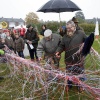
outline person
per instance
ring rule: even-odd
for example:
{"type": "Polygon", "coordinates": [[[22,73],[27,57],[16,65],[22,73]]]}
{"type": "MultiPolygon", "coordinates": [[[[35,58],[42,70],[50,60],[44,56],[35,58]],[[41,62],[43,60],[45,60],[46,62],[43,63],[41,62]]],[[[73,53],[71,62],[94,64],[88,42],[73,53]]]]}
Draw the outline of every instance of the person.
{"type": "Polygon", "coordinates": [[[23,49],[24,51],[24,40],[20,37],[19,33],[15,33],[15,39],[14,44],[14,48],[15,54],[17,52],[20,57],[24,58],[23,49]]]}
{"type": "Polygon", "coordinates": [[[4,33],[2,28],[0,28],[0,38],[5,39],[6,38],[6,34],[4,33]]]}
{"type": "Polygon", "coordinates": [[[44,35],[44,33],[47,28],[46,25],[43,24],[42,27],[42,31],[40,33],[43,37],[44,35]]]}
{"type": "Polygon", "coordinates": [[[26,27],[28,28],[26,33],[24,37],[25,41],[26,45],[27,44],[29,52],[31,59],[31,61],[34,61],[34,55],[37,61],[38,60],[37,51],[37,47],[39,39],[38,33],[34,30],[31,24],[30,24],[26,27]]]}
{"type": "Polygon", "coordinates": [[[24,29],[22,24],[21,27],[19,30],[20,35],[23,39],[26,31],[25,28],[24,29]]]}
{"type": "Polygon", "coordinates": [[[59,34],[63,37],[66,33],[66,26],[63,26],[59,28],[59,34]]]}
{"type": "MultiPolygon", "coordinates": [[[[4,50],[2,50],[6,47],[0,42],[0,57],[5,54],[4,50]]],[[[3,80],[5,78],[2,76],[0,76],[0,80],[3,80]]]]}
{"type": "Polygon", "coordinates": [[[54,62],[55,67],[58,68],[59,68],[59,60],[61,59],[57,59],[55,56],[55,53],[58,46],[61,41],[61,36],[57,34],[52,34],[52,31],[49,29],[47,29],[46,31],[45,29],[44,36],[40,42],[39,43],[37,49],[37,54],[39,58],[39,62],[40,61],[44,58],[42,58],[42,54],[44,53],[45,61],[48,61],[49,58],[52,57],[54,62]]]}
{"type": "Polygon", "coordinates": [[[14,50],[14,42],[12,38],[13,37],[11,37],[9,32],[6,32],[5,44],[7,45],[10,50],[14,50]]]}
{"type": "Polygon", "coordinates": [[[16,31],[16,30],[13,26],[11,30],[15,35],[16,31]]]}
{"type": "Polygon", "coordinates": [[[16,31],[13,26],[10,31],[10,34],[13,40],[14,42],[15,40],[15,35],[16,31]]]}
{"type": "Polygon", "coordinates": [[[76,30],[80,30],[84,31],[83,28],[82,28],[78,25],[79,21],[78,22],[77,18],[73,17],[72,20],[75,24],[76,26],[76,30]]]}
{"type": "MultiPolygon", "coordinates": [[[[80,30],[76,30],[76,26],[74,22],[72,21],[68,21],[66,25],[67,31],[67,32],[62,39],[62,40],[59,46],[56,51],[56,57],[60,58],[58,57],[60,57],[59,54],[61,54],[64,50],[65,52],[65,62],[67,71],[69,72],[73,71],[71,70],[72,68],[74,71],[72,72],[76,74],[77,74],[81,73],[81,71],[77,73],[77,71],[76,73],[74,69],[73,69],[73,67],[76,63],[78,65],[79,64],[81,60],[79,54],[78,56],[73,54],[76,53],[79,49],[79,48],[82,44],[83,43],[84,43],[86,36],[84,32],[80,30]]],[[[81,65],[82,71],[83,74],[84,69],[83,71],[84,67],[82,63],[81,65]]]]}

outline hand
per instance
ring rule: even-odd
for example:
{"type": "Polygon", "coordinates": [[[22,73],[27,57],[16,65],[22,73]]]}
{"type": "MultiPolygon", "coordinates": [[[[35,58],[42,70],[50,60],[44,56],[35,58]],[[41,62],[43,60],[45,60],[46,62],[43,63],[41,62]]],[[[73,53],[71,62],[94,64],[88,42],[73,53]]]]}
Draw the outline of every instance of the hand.
{"type": "Polygon", "coordinates": [[[27,43],[32,44],[32,42],[30,41],[27,43]]]}
{"type": "Polygon", "coordinates": [[[43,59],[40,57],[37,59],[40,61],[43,59]]]}
{"type": "Polygon", "coordinates": [[[29,43],[29,40],[27,40],[27,43],[29,43]]]}
{"type": "Polygon", "coordinates": [[[60,58],[60,52],[56,52],[56,54],[55,54],[57,58],[60,58]]]}

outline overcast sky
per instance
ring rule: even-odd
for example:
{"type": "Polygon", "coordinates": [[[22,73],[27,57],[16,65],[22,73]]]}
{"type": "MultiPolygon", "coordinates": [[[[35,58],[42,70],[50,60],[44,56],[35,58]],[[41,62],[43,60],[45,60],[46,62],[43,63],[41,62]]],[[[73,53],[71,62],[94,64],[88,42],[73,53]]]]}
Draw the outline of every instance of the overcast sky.
{"type": "MultiPolygon", "coordinates": [[[[45,21],[50,20],[54,20],[59,21],[59,17],[58,13],[48,13],[36,12],[38,9],[48,1],[50,0],[0,0],[0,17],[11,18],[11,17],[16,18],[20,18],[25,19],[27,13],[28,14],[30,12],[35,12],[38,16],[40,20],[43,19],[45,21]]],[[[76,4],[81,8],[83,13],[84,13],[86,19],[97,17],[100,18],[100,0],[70,0],[72,1],[76,4]]],[[[67,21],[72,18],[75,14],[75,12],[63,12],[65,13],[61,13],[61,20],[67,21]]]]}

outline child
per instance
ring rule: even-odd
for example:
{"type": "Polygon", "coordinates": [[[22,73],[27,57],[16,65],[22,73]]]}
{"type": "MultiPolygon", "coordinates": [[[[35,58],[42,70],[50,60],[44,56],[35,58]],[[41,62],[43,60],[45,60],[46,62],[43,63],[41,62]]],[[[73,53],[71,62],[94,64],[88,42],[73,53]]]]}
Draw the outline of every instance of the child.
{"type": "Polygon", "coordinates": [[[9,32],[6,32],[5,44],[7,45],[10,50],[14,50],[14,43],[12,37],[11,37],[9,32]]]}
{"type": "Polygon", "coordinates": [[[18,33],[15,33],[15,39],[14,46],[15,54],[17,52],[20,57],[24,58],[23,49],[24,51],[24,40],[20,37],[18,33]]]}

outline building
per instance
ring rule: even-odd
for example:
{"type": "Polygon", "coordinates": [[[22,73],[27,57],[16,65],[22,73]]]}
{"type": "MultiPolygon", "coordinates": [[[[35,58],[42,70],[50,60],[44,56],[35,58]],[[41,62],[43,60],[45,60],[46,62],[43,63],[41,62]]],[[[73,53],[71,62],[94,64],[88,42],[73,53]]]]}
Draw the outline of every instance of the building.
{"type": "Polygon", "coordinates": [[[92,19],[86,19],[86,22],[89,23],[95,24],[96,23],[96,19],[100,25],[100,18],[94,18],[92,19]]]}
{"type": "Polygon", "coordinates": [[[25,25],[25,21],[21,18],[17,19],[19,18],[12,18],[14,17],[10,18],[5,18],[1,17],[0,20],[0,26],[2,26],[2,28],[8,28],[15,27],[21,25],[25,25]]]}

